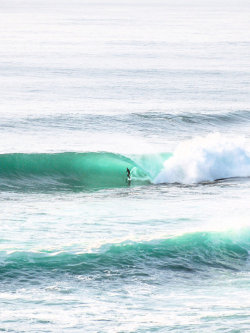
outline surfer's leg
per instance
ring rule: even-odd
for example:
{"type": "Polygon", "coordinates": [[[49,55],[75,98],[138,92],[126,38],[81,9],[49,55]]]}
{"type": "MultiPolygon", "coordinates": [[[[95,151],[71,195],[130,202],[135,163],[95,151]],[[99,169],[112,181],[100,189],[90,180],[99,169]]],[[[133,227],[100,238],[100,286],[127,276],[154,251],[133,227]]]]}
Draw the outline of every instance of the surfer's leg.
{"type": "Polygon", "coordinates": [[[131,183],[130,173],[130,170],[127,168],[127,180],[129,187],[131,183]]]}

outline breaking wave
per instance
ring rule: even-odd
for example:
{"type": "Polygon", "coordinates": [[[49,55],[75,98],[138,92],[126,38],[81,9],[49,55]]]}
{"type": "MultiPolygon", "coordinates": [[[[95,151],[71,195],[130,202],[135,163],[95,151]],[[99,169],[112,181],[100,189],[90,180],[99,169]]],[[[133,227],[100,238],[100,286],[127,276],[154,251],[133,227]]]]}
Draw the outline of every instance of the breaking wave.
{"type": "Polygon", "coordinates": [[[0,252],[0,274],[1,278],[18,276],[24,274],[30,275],[43,272],[49,272],[53,275],[59,273],[67,272],[71,274],[98,274],[108,272],[112,274],[122,274],[127,271],[131,274],[135,274],[142,273],[147,274],[150,270],[183,271],[191,272],[208,270],[212,268],[227,270],[240,270],[248,269],[248,261],[250,246],[250,229],[244,229],[237,233],[229,232],[200,232],[188,233],[178,236],[162,239],[155,239],[150,241],[126,242],[115,244],[107,244],[95,249],[90,252],[80,253],[73,253],[61,251],[42,251],[38,252],[26,251],[0,252]]]}
{"type": "Polygon", "coordinates": [[[57,190],[63,187],[69,189],[79,187],[83,189],[95,189],[127,186],[132,185],[170,183],[177,183],[190,184],[234,177],[250,177],[250,151],[244,142],[240,139],[231,139],[220,134],[210,134],[205,137],[200,137],[180,143],[173,153],[144,154],[127,156],[113,153],[103,152],[76,153],[72,152],[49,154],[29,154],[17,153],[0,155],[0,189],[9,188],[41,188],[45,186],[57,190]],[[131,178],[127,178],[127,167],[131,172],[131,178]]]}

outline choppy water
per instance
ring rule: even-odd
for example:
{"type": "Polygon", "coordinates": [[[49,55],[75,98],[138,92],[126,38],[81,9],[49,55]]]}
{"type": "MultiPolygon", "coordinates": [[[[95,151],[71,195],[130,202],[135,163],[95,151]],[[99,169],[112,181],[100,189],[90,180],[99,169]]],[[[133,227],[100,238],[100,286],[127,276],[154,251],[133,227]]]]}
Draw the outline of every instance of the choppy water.
{"type": "Polygon", "coordinates": [[[0,197],[1,206],[0,225],[0,331],[19,332],[245,332],[250,331],[249,270],[250,233],[249,214],[250,177],[249,38],[249,3],[245,1],[122,1],[23,1],[0,2],[1,47],[0,52],[1,117],[0,122],[0,197]],[[131,169],[131,181],[127,179],[126,168],[131,169]]]}

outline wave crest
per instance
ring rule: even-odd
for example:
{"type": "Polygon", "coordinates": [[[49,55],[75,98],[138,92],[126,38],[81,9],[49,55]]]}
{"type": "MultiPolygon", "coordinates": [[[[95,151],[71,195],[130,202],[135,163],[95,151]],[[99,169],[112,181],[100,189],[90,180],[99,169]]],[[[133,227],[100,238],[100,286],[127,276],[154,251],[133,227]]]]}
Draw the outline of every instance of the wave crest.
{"type": "Polygon", "coordinates": [[[182,270],[190,272],[195,271],[207,271],[212,267],[218,269],[242,270],[247,264],[248,252],[250,248],[250,230],[246,229],[236,234],[224,232],[195,232],[164,239],[157,239],[149,241],[131,242],[126,242],[115,244],[106,244],[99,248],[87,253],[71,253],[62,251],[54,252],[43,251],[41,252],[26,252],[16,251],[11,253],[3,252],[0,253],[1,264],[0,267],[0,276],[14,276],[22,274],[32,274],[44,272],[52,272],[52,274],[59,274],[65,272],[72,274],[98,274],[106,272],[123,274],[127,271],[131,274],[136,274],[143,271],[145,274],[151,270],[182,270]]]}

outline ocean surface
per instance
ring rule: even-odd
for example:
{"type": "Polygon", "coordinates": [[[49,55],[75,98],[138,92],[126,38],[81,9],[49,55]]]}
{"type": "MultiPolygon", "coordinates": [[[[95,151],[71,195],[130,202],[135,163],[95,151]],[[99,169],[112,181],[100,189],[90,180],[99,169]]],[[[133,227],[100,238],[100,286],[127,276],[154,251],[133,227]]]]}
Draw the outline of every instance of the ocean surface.
{"type": "Polygon", "coordinates": [[[0,332],[214,332],[250,332],[250,123],[250,1],[156,0],[51,0],[1,0],[0,6],[0,253],[0,332]],[[128,180],[127,167],[132,172],[128,180]]]}

